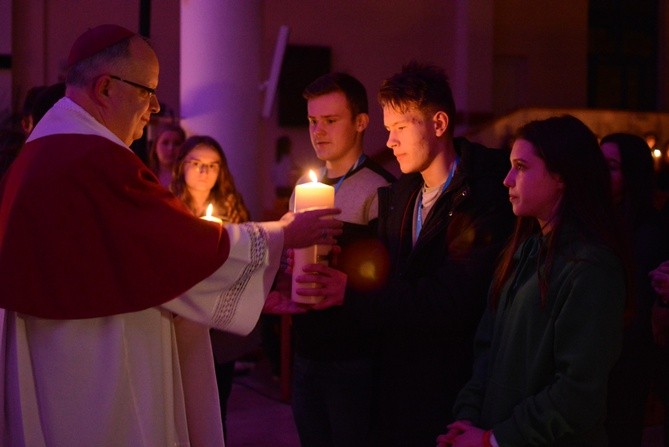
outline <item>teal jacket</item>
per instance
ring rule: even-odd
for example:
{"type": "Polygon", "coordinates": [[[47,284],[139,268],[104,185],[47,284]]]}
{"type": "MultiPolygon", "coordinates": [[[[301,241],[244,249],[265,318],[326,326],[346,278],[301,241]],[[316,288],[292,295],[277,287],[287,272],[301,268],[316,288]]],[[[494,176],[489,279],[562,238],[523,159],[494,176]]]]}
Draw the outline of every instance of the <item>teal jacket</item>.
{"type": "Polygon", "coordinates": [[[475,341],[475,360],[473,376],[459,394],[453,411],[457,420],[469,420],[481,428],[492,429],[500,446],[606,446],[604,427],[608,375],[619,355],[622,339],[625,279],[621,262],[610,250],[586,241],[571,232],[560,237],[550,277],[547,303],[542,307],[539,290],[538,265],[544,239],[538,235],[531,237],[521,245],[515,256],[516,269],[502,291],[496,312],[489,307],[480,322],[475,341]]]}

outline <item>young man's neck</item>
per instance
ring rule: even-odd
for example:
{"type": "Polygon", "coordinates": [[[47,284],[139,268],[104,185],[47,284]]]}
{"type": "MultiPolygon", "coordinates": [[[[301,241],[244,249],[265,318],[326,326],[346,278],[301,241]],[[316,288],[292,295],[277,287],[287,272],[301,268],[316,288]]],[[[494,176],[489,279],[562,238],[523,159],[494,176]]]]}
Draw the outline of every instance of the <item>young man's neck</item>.
{"type": "Polygon", "coordinates": [[[351,168],[357,161],[360,157],[362,153],[362,146],[358,149],[349,151],[345,156],[340,158],[336,160],[328,160],[325,165],[327,170],[326,175],[329,178],[337,178],[342,176],[348,173],[351,168]]]}
{"type": "Polygon", "coordinates": [[[424,182],[427,187],[435,187],[444,184],[447,180],[451,171],[451,169],[456,161],[457,154],[452,144],[452,143],[446,145],[444,149],[436,156],[428,168],[421,172],[424,182]]]}

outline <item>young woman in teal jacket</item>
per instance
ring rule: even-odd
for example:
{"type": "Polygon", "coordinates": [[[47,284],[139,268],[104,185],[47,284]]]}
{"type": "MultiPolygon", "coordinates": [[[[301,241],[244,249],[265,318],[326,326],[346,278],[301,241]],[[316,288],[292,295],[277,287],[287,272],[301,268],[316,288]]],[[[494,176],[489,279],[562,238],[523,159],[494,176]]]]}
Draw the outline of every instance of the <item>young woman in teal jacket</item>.
{"type": "Polygon", "coordinates": [[[613,216],[608,169],[595,136],[582,122],[570,115],[529,122],[519,130],[511,151],[511,168],[505,180],[513,210],[518,218],[514,235],[502,256],[491,285],[488,307],[480,323],[475,341],[475,361],[472,377],[459,394],[454,408],[455,422],[437,440],[440,446],[606,446],[605,425],[608,375],[620,352],[629,273],[626,267],[627,251],[613,216]]]}

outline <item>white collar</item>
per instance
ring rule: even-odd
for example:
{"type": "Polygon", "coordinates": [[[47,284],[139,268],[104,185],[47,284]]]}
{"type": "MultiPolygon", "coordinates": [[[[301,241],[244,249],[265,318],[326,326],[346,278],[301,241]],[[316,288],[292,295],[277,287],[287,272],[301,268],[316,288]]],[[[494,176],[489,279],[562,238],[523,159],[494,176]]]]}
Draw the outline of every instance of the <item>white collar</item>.
{"type": "Polygon", "coordinates": [[[28,142],[46,136],[61,134],[73,134],[96,135],[102,137],[126,148],[130,149],[123,141],[95,119],[91,114],[69,98],[64,97],[54,104],[37,124],[27,139],[28,142]]]}

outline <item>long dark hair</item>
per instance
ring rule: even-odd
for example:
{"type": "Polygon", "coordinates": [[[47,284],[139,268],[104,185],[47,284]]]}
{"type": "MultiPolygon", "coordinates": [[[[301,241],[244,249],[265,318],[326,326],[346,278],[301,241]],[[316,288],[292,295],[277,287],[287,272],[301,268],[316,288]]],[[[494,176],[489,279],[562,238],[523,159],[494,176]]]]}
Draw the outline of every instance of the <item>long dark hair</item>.
{"type": "Polygon", "coordinates": [[[186,140],[186,135],[184,129],[176,123],[163,123],[156,129],[155,136],[151,144],[148,155],[148,164],[150,169],[158,176],[160,169],[160,164],[157,152],[157,145],[162,134],[166,132],[175,132],[179,135],[182,142],[186,140]]]}
{"type": "MultiPolygon", "coordinates": [[[[614,207],[611,195],[610,174],[596,137],[586,125],[570,114],[527,123],[517,131],[515,139],[523,139],[532,144],[538,157],[543,160],[549,172],[559,175],[564,185],[563,196],[553,222],[553,229],[546,237],[545,248],[541,255],[544,261],[539,278],[542,305],[546,304],[552,266],[556,253],[556,236],[566,224],[574,228],[580,239],[605,245],[618,255],[627,269],[629,256],[614,215],[614,207]]],[[[494,276],[491,288],[491,304],[496,309],[503,286],[510,278],[515,268],[513,257],[518,248],[526,239],[540,230],[536,219],[532,217],[518,217],[515,230],[511,240],[503,252],[494,276]]],[[[631,276],[628,270],[627,279],[629,284],[631,276]]]]}
{"type": "Polygon", "coordinates": [[[623,181],[623,188],[621,200],[617,207],[627,231],[631,231],[655,212],[653,201],[655,190],[653,159],[646,141],[639,136],[625,133],[613,133],[602,138],[599,144],[611,143],[615,144],[619,150],[621,161],[621,169],[623,181]]]}
{"type": "Polygon", "coordinates": [[[244,203],[242,196],[236,189],[233,178],[228,166],[227,159],[220,144],[213,138],[209,136],[190,136],[181,147],[175,162],[173,178],[170,188],[189,208],[195,214],[196,212],[192,197],[185,182],[184,167],[184,161],[187,155],[196,147],[201,145],[213,149],[220,155],[221,163],[217,179],[209,194],[209,200],[216,208],[218,215],[233,223],[249,221],[249,212],[244,203]]]}

